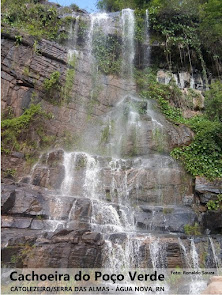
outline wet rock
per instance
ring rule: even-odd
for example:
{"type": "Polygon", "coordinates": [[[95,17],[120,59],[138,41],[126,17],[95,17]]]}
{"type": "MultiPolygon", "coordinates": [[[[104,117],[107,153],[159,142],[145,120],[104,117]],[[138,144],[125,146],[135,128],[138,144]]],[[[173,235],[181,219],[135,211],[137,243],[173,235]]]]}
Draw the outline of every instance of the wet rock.
{"type": "Polygon", "coordinates": [[[13,214],[33,215],[35,215],[39,214],[42,210],[43,206],[44,198],[42,194],[36,191],[28,189],[29,190],[23,190],[23,188],[17,188],[15,192],[15,200],[13,208],[9,211],[13,214]]]}
{"type": "Polygon", "coordinates": [[[122,243],[127,239],[127,235],[124,233],[114,233],[116,234],[111,234],[109,237],[110,240],[115,243],[119,242],[122,243]]]}
{"type": "Polygon", "coordinates": [[[33,220],[31,224],[31,229],[36,230],[43,230],[45,228],[44,221],[42,220],[33,220]]]}
{"type": "Polygon", "coordinates": [[[211,233],[217,233],[221,234],[222,232],[222,212],[220,211],[208,211],[203,215],[202,219],[203,225],[204,228],[210,230],[211,233]]]}
{"type": "Polygon", "coordinates": [[[141,210],[137,212],[135,217],[137,226],[144,229],[151,231],[155,230],[156,231],[168,232],[172,232],[185,233],[184,226],[187,225],[194,225],[198,221],[198,217],[196,213],[192,209],[188,207],[170,206],[163,207],[159,206],[140,206],[141,210]]]}
{"type": "Polygon", "coordinates": [[[82,239],[85,243],[90,244],[95,244],[95,243],[99,245],[102,245],[104,243],[103,238],[101,234],[102,233],[92,232],[85,232],[87,233],[83,234],[82,239]]]}
{"type": "Polygon", "coordinates": [[[171,148],[177,147],[180,146],[189,145],[193,139],[194,138],[194,134],[189,127],[186,126],[181,124],[177,126],[172,124],[167,123],[166,127],[170,138],[170,144],[171,148]]]}
{"type": "Polygon", "coordinates": [[[52,242],[50,240],[42,237],[40,237],[36,239],[36,244],[49,244],[52,242]]]}
{"type": "Polygon", "coordinates": [[[16,194],[15,190],[10,193],[2,194],[2,198],[1,200],[2,206],[1,204],[2,208],[2,214],[5,214],[9,212],[13,207],[15,203],[16,194]]]}
{"type": "Polygon", "coordinates": [[[65,174],[65,170],[63,165],[62,164],[58,164],[56,165],[56,161],[53,162],[55,163],[51,162],[50,165],[55,165],[49,168],[45,167],[37,166],[36,167],[33,173],[33,177],[32,184],[38,186],[54,189],[60,189],[62,183],[64,179],[65,174]]]}
{"type": "Polygon", "coordinates": [[[24,177],[19,181],[22,183],[30,183],[31,177],[29,176],[25,177],[24,177]]]}
{"type": "Polygon", "coordinates": [[[180,247],[178,243],[169,242],[167,245],[166,249],[167,255],[167,267],[170,268],[177,268],[179,266],[183,265],[182,254],[181,256],[181,251],[180,247]]]}
{"type": "Polygon", "coordinates": [[[2,228],[13,227],[14,222],[14,218],[11,216],[2,216],[2,220],[1,218],[2,223],[1,224],[2,228]]]}
{"type": "MultiPolygon", "coordinates": [[[[2,199],[2,206],[4,214],[9,213],[18,216],[18,215],[30,217],[31,216],[43,219],[48,218],[52,218],[56,220],[66,220],[73,205],[75,199],[71,197],[67,197],[63,196],[62,199],[56,195],[48,194],[42,189],[34,186],[30,186],[22,183],[19,184],[10,186],[11,185],[7,185],[3,186],[2,199]]],[[[83,213],[80,213],[84,215],[84,210],[81,206],[80,211],[83,213]]],[[[83,203],[88,201],[82,201],[83,203]]]]}
{"type": "Polygon", "coordinates": [[[71,220],[73,219],[78,220],[82,222],[89,222],[89,220],[91,216],[92,211],[92,207],[91,200],[87,199],[78,199],[75,204],[75,209],[73,213],[73,217],[71,214],[70,218],[71,220]]]}
{"type": "Polygon", "coordinates": [[[183,205],[188,206],[192,206],[194,202],[194,195],[187,195],[189,196],[184,196],[183,199],[183,205]]]}
{"type": "Polygon", "coordinates": [[[32,220],[32,218],[22,217],[14,217],[13,220],[14,221],[12,225],[11,226],[11,227],[16,228],[22,229],[26,229],[30,227],[32,220]]]}
{"type": "Polygon", "coordinates": [[[32,184],[36,186],[47,187],[48,173],[48,168],[44,168],[36,167],[35,172],[34,170],[32,184]]]}
{"type": "Polygon", "coordinates": [[[24,158],[24,153],[18,152],[12,152],[11,156],[17,158],[24,158]]]}
{"type": "Polygon", "coordinates": [[[51,167],[55,167],[59,164],[62,164],[64,157],[64,151],[62,150],[57,150],[53,152],[51,152],[49,153],[47,159],[47,164],[51,167]]]}
{"type": "Polygon", "coordinates": [[[206,179],[207,178],[201,177],[196,177],[195,184],[195,191],[196,191],[200,198],[200,202],[204,204],[205,204],[210,200],[216,200],[217,198],[217,194],[218,194],[222,193],[222,181],[221,179],[217,179],[217,180],[211,182],[206,179]]]}
{"type": "Polygon", "coordinates": [[[67,236],[59,236],[53,239],[53,243],[47,244],[43,243],[43,244],[38,245],[33,249],[32,254],[27,257],[26,262],[27,267],[66,267],[77,268],[86,267],[86,266],[91,268],[96,267],[102,267],[102,257],[101,252],[102,248],[96,244],[92,244],[78,243],[78,238],[67,236]],[[38,260],[35,259],[38,257],[38,260]]]}
{"type": "Polygon", "coordinates": [[[52,240],[53,242],[54,243],[69,242],[73,244],[78,244],[80,238],[78,233],[74,231],[67,230],[63,229],[65,230],[59,232],[54,236],[52,240]]]}

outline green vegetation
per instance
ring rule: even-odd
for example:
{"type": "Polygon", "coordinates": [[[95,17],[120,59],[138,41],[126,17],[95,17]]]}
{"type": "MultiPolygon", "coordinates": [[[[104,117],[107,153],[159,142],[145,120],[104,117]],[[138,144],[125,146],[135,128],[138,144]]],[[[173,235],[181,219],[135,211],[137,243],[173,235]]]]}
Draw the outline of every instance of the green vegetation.
{"type": "Polygon", "coordinates": [[[145,98],[153,99],[157,101],[161,110],[170,121],[177,124],[184,124],[191,128],[195,133],[194,139],[190,145],[174,149],[171,154],[174,158],[182,161],[188,171],[194,176],[204,176],[211,180],[222,176],[222,124],[221,119],[222,91],[221,93],[222,86],[221,82],[212,83],[210,90],[205,92],[206,100],[206,108],[204,114],[187,119],[182,116],[182,111],[187,108],[187,103],[179,88],[175,84],[173,81],[168,85],[162,85],[156,81],[156,77],[153,73],[144,71],[146,72],[137,72],[136,76],[137,82],[141,95],[145,98]]]}
{"type": "Polygon", "coordinates": [[[206,110],[206,114],[209,119],[214,121],[218,121],[222,122],[222,83],[218,81],[211,85],[210,90],[206,92],[205,97],[206,97],[205,106],[206,110]]]}
{"type": "MultiPolygon", "coordinates": [[[[125,8],[130,8],[135,10],[136,20],[136,40],[142,41],[144,37],[144,24],[143,17],[147,8],[149,11],[149,15],[151,34],[151,42],[157,41],[162,49],[169,69],[181,67],[191,70],[192,66],[202,70],[206,79],[207,70],[206,65],[219,75],[221,72],[221,65],[222,47],[220,46],[222,38],[222,2],[219,0],[188,0],[184,1],[176,0],[131,0],[127,1],[123,0],[99,0],[97,3],[98,8],[108,11],[118,11],[125,8]]],[[[163,62],[161,55],[161,62],[163,62]]]]}
{"type": "Polygon", "coordinates": [[[101,30],[99,30],[94,33],[93,38],[93,55],[95,56],[100,71],[106,74],[118,74],[120,73],[121,65],[121,60],[120,56],[121,50],[121,46],[120,41],[116,35],[110,35],[106,36],[101,30]]]}
{"type": "Polygon", "coordinates": [[[211,180],[222,176],[222,156],[221,152],[222,146],[222,140],[221,136],[222,124],[219,122],[211,121],[203,116],[195,117],[186,121],[188,121],[187,125],[192,128],[195,132],[195,137],[190,145],[179,148],[175,148],[171,153],[173,157],[182,161],[188,171],[194,176],[204,176],[211,180]]]}
{"type": "Polygon", "coordinates": [[[204,114],[200,116],[196,116],[190,119],[185,120],[185,122],[195,133],[195,137],[193,142],[188,146],[180,148],[175,149],[171,154],[177,159],[181,159],[185,166],[190,173],[195,176],[200,175],[205,176],[210,179],[214,179],[222,176],[222,120],[221,112],[222,96],[222,91],[221,93],[222,86],[221,82],[217,82],[212,84],[210,90],[205,93],[206,99],[206,103],[205,110],[204,114]]]}
{"type": "Polygon", "coordinates": [[[57,71],[56,71],[51,74],[49,79],[45,79],[44,81],[45,97],[46,100],[55,105],[57,105],[61,104],[61,87],[59,83],[60,73],[57,71]]]}
{"type": "MultiPolygon", "coordinates": [[[[50,92],[52,89],[57,88],[58,83],[59,82],[60,74],[58,71],[56,71],[51,74],[49,79],[45,79],[44,83],[44,87],[47,92],[50,92]]],[[[57,90],[59,89],[55,89],[57,90]]]]}
{"type": "Polygon", "coordinates": [[[87,41],[88,26],[87,22],[86,22],[82,19],[80,17],[79,22],[78,37],[78,42],[76,43],[81,44],[85,44],[86,39],[87,41]]]}
{"type": "Polygon", "coordinates": [[[65,130],[62,136],[61,137],[61,141],[60,139],[59,145],[61,145],[63,146],[65,150],[69,151],[73,151],[74,146],[76,149],[79,146],[80,142],[80,137],[77,135],[72,133],[68,130],[65,130]]]}
{"type": "Polygon", "coordinates": [[[199,225],[197,224],[199,223],[196,223],[193,225],[188,224],[184,225],[184,230],[186,235],[199,235],[201,234],[199,225]]]}
{"type": "Polygon", "coordinates": [[[22,42],[22,36],[20,35],[16,35],[15,37],[16,41],[15,42],[16,46],[20,45],[22,42]]]}
{"type": "Polygon", "coordinates": [[[65,82],[63,87],[61,86],[60,79],[60,72],[56,71],[52,73],[51,74],[49,78],[44,80],[45,99],[51,103],[55,105],[61,105],[62,102],[66,102],[66,103],[70,102],[71,98],[71,92],[73,87],[75,75],[75,67],[77,58],[73,53],[73,55],[69,57],[68,63],[68,67],[67,69],[65,82]]]}
{"type": "Polygon", "coordinates": [[[8,118],[2,120],[2,153],[8,154],[13,151],[21,151],[27,153],[27,155],[36,150],[41,146],[44,147],[45,145],[45,130],[43,133],[44,127],[44,119],[49,119],[50,115],[43,111],[42,111],[41,107],[38,103],[37,105],[32,105],[27,109],[26,109],[22,115],[18,117],[8,118]]]}
{"type": "Polygon", "coordinates": [[[144,22],[145,16],[145,10],[136,9],[135,12],[136,21],[135,32],[135,40],[138,42],[143,42],[145,38],[145,32],[146,34],[145,27],[145,20],[144,22]]]}
{"type": "Polygon", "coordinates": [[[166,136],[163,131],[163,130],[159,128],[155,128],[152,133],[152,137],[154,141],[157,148],[157,150],[160,154],[161,153],[165,152],[166,148],[166,136]]]}
{"type": "Polygon", "coordinates": [[[207,205],[208,210],[217,210],[222,209],[222,194],[218,194],[220,195],[217,195],[217,199],[216,200],[212,200],[208,201],[206,207],[207,205]]]}
{"type": "Polygon", "coordinates": [[[100,73],[98,70],[97,66],[94,63],[94,66],[92,70],[91,81],[92,85],[91,96],[89,101],[87,104],[87,120],[91,120],[95,106],[100,104],[100,102],[98,99],[98,97],[103,88],[100,82],[100,73]]]}
{"type": "Polygon", "coordinates": [[[165,214],[171,214],[174,210],[175,209],[171,208],[164,207],[163,210],[163,214],[167,215],[165,214]]]}
{"type": "Polygon", "coordinates": [[[102,130],[100,143],[108,143],[110,135],[110,127],[108,123],[107,126],[105,126],[103,130],[102,130]]]}
{"type": "Polygon", "coordinates": [[[67,69],[65,84],[62,91],[64,98],[67,101],[65,102],[70,102],[71,98],[71,93],[74,82],[75,75],[75,71],[76,59],[77,59],[75,55],[73,53],[73,55],[69,57],[68,64],[68,71],[67,69]]]}
{"type": "Polygon", "coordinates": [[[15,177],[16,173],[16,170],[14,169],[9,169],[11,168],[7,169],[3,172],[3,176],[7,178],[10,177],[15,177]]]}
{"type": "MultiPolygon", "coordinates": [[[[31,35],[39,39],[44,38],[52,40],[62,41],[67,38],[67,34],[64,30],[60,30],[61,27],[65,27],[68,28],[72,19],[68,18],[60,18],[57,9],[53,7],[41,4],[37,1],[27,0],[8,0],[3,2],[2,3],[2,23],[12,27],[18,28],[22,32],[26,32],[31,35]]],[[[21,43],[21,36],[17,36],[16,41],[17,45],[21,43]]]]}
{"type": "Polygon", "coordinates": [[[155,73],[147,69],[143,71],[137,71],[135,76],[139,90],[141,95],[144,99],[149,98],[153,99],[157,101],[162,111],[170,121],[181,123],[184,123],[184,120],[182,116],[181,108],[183,107],[183,103],[182,94],[179,88],[175,86],[173,82],[168,85],[164,85],[157,82],[155,73]]]}

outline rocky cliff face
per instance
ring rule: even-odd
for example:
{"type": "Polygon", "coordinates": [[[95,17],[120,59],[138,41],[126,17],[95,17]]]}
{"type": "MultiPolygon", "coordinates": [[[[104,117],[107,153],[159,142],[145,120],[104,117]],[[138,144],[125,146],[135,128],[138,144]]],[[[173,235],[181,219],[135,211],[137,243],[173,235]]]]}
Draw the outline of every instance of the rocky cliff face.
{"type": "MultiPolygon", "coordinates": [[[[221,192],[221,183],[205,183],[205,179],[197,178],[195,188],[193,179],[185,171],[181,165],[169,156],[169,151],[174,147],[189,144],[195,134],[184,125],[175,125],[167,120],[158,110],[155,102],[142,100],[136,93],[136,85],[132,77],[126,75],[130,73],[132,65],[125,64],[125,75],[101,74],[95,64],[92,48],[93,29],[103,27],[107,36],[114,34],[116,28],[122,28],[122,43],[133,49],[131,31],[124,30],[124,22],[117,23],[115,14],[110,16],[102,14],[93,17],[85,16],[86,20],[90,25],[87,40],[78,50],[45,40],[36,43],[32,37],[24,35],[19,45],[15,43],[17,31],[6,29],[2,35],[2,107],[6,112],[9,108],[15,116],[20,116],[31,103],[41,103],[43,109],[51,113],[53,117],[45,123],[47,127],[46,134],[55,137],[54,143],[46,151],[42,151],[36,164],[27,168],[23,152],[14,152],[9,155],[4,155],[2,160],[3,172],[9,169],[17,169],[17,179],[3,179],[2,216],[2,224],[3,264],[20,267],[95,267],[110,266],[119,261],[114,267],[127,266],[154,267],[188,267],[197,265],[218,266],[222,244],[221,236],[207,236],[189,237],[200,232],[204,234],[207,229],[216,234],[221,231],[221,214],[218,214],[217,228],[212,224],[211,215],[198,205],[205,205],[212,196],[221,192]],[[60,73],[58,85],[51,98],[45,87],[45,83],[56,70],[60,73]],[[74,68],[69,94],[70,100],[66,100],[63,90],[69,79],[69,71],[74,68]],[[67,137],[72,140],[71,151],[67,152],[65,144],[67,137]],[[75,63],[70,65],[70,55],[75,57],[75,63]],[[195,253],[199,254],[199,260],[195,261],[195,253]]],[[[125,10],[126,23],[134,16],[131,10],[125,10]]],[[[185,89],[185,79],[180,75],[180,87],[185,89]]],[[[158,79],[167,79],[167,75],[159,72],[158,79]]],[[[201,81],[198,75],[193,84],[199,85],[201,81]]]]}

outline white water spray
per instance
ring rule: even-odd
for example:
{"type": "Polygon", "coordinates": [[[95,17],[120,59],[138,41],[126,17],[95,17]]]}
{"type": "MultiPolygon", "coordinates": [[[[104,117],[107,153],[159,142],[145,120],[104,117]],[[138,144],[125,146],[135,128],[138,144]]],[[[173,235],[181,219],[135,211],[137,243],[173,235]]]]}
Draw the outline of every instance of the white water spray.
{"type": "Polygon", "coordinates": [[[123,58],[122,69],[123,75],[130,79],[132,79],[133,73],[133,67],[135,52],[134,44],[135,26],[135,20],[134,11],[130,9],[123,9],[122,12],[122,16],[123,40],[123,58]]]}

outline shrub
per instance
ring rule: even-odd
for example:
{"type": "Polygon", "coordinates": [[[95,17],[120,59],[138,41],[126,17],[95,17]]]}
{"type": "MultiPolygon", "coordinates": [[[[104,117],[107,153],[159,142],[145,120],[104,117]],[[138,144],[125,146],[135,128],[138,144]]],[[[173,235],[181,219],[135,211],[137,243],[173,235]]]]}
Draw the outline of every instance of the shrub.
{"type": "Polygon", "coordinates": [[[45,79],[44,83],[44,87],[47,92],[48,92],[52,89],[56,87],[57,87],[57,83],[59,82],[60,74],[58,71],[56,71],[51,74],[49,79],[45,79]]]}
{"type": "Polygon", "coordinates": [[[222,122],[222,83],[219,81],[217,81],[210,86],[210,90],[205,92],[207,93],[205,95],[206,99],[205,102],[206,114],[210,120],[217,120],[222,122]]]}
{"type": "Polygon", "coordinates": [[[67,37],[68,32],[64,37],[64,30],[60,30],[60,28],[65,26],[68,30],[71,20],[70,19],[68,23],[66,19],[60,19],[57,9],[54,7],[50,7],[46,5],[38,3],[40,1],[22,0],[13,1],[11,0],[7,0],[2,6],[2,23],[4,23],[17,28],[28,33],[33,36],[37,38],[44,38],[59,41],[67,37]]]}
{"type": "Polygon", "coordinates": [[[173,84],[169,85],[164,85],[157,82],[156,77],[152,72],[137,72],[136,74],[137,84],[142,96],[145,98],[155,99],[158,103],[161,110],[169,120],[177,124],[180,123],[185,124],[195,132],[195,136],[190,145],[176,148],[171,152],[171,156],[178,160],[181,160],[185,166],[186,170],[194,176],[204,176],[211,180],[222,176],[222,140],[221,105],[221,94],[222,84],[218,82],[212,85],[211,89],[206,94],[207,100],[205,114],[186,119],[182,115],[182,108],[187,107],[183,100],[180,89],[173,84]]]}
{"type": "Polygon", "coordinates": [[[71,97],[70,97],[73,85],[74,84],[75,72],[76,59],[77,59],[75,55],[74,54],[69,57],[68,64],[69,65],[66,73],[66,77],[65,84],[62,90],[62,94],[63,94],[65,100],[68,102],[71,100],[71,97]]]}
{"type": "Polygon", "coordinates": [[[215,210],[222,209],[222,194],[218,194],[220,195],[217,195],[217,200],[212,200],[208,201],[206,207],[207,205],[208,210],[215,210]]]}
{"type": "Polygon", "coordinates": [[[184,225],[184,228],[185,234],[190,235],[198,235],[202,234],[200,232],[200,228],[198,224],[196,222],[194,225],[190,225],[188,224],[184,225]]]}
{"type": "Polygon", "coordinates": [[[93,54],[95,57],[100,71],[106,74],[118,74],[120,73],[121,65],[120,52],[121,54],[121,46],[120,41],[117,37],[113,35],[109,35],[107,36],[100,30],[99,30],[94,33],[93,40],[93,54]]]}
{"type": "Polygon", "coordinates": [[[220,136],[222,124],[218,122],[213,122],[203,117],[195,117],[188,121],[188,126],[192,128],[196,132],[195,137],[193,141],[190,145],[183,147],[179,148],[175,148],[171,153],[173,157],[182,161],[188,171],[194,176],[204,176],[211,180],[222,176],[222,161],[221,152],[222,142],[220,136]]]}
{"type": "Polygon", "coordinates": [[[24,112],[21,116],[9,119],[2,120],[2,152],[7,154],[14,150],[19,151],[29,151],[34,149],[38,147],[37,145],[36,139],[34,135],[37,135],[41,145],[41,136],[38,136],[38,132],[39,128],[44,125],[44,118],[49,120],[50,115],[43,111],[42,111],[41,107],[38,103],[37,105],[32,105],[27,109],[24,112]]]}
{"type": "Polygon", "coordinates": [[[45,97],[46,100],[55,105],[57,105],[61,104],[62,99],[61,96],[61,87],[59,83],[60,73],[57,71],[56,71],[51,74],[49,79],[45,79],[44,81],[45,97]]]}

